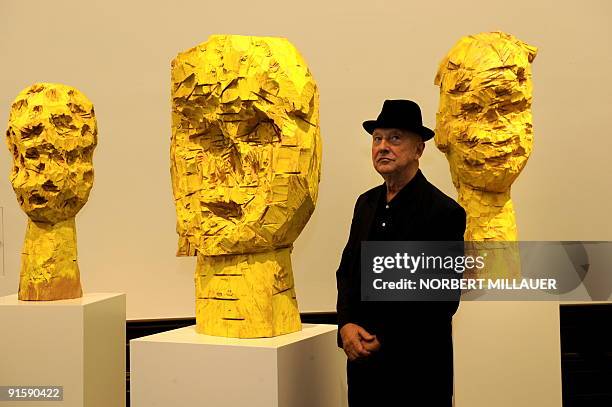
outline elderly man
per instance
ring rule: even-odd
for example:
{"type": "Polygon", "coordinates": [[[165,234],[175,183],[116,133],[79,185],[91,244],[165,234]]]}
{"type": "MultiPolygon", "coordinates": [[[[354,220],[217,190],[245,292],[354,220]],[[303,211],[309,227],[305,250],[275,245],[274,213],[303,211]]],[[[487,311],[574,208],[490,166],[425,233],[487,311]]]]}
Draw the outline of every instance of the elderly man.
{"type": "Polygon", "coordinates": [[[370,302],[360,301],[360,254],[362,241],[461,241],[465,230],[466,213],[458,204],[427,181],[419,168],[419,159],[423,153],[426,141],[434,137],[434,132],[423,126],[420,107],[410,100],[386,100],[377,120],[364,121],[363,127],[372,137],[372,161],[375,169],[384,179],[385,183],[362,194],[356,202],[348,240],[336,273],[338,293],[337,305],[339,333],[338,345],[343,348],[348,358],[347,369],[349,406],[409,405],[430,406],[451,406],[453,373],[451,321],[459,302],[370,302]]]}

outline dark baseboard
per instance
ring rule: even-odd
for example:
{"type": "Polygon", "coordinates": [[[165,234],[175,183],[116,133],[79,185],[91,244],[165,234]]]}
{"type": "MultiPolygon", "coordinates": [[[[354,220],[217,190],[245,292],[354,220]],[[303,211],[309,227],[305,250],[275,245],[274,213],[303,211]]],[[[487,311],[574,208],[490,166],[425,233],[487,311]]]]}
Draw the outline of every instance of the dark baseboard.
{"type": "MultiPolygon", "coordinates": [[[[126,333],[127,341],[141,337],[193,325],[195,324],[195,317],[188,317],[186,318],[171,318],[163,319],[135,320],[127,321],[126,326],[126,333]]],[[[337,324],[337,317],[335,312],[312,312],[310,313],[300,313],[302,323],[309,324],[337,324]]]]}
{"type": "Polygon", "coordinates": [[[612,304],[587,304],[580,305],[561,305],[560,310],[562,382],[564,407],[603,407],[612,406],[612,304]]]}

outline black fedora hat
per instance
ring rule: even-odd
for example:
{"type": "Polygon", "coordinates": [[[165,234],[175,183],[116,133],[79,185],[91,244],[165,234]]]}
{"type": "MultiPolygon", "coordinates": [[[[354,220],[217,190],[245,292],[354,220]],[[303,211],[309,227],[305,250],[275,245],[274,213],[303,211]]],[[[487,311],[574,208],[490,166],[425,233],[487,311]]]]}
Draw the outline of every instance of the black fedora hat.
{"type": "Polygon", "coordinates": [[[423,126],[422,121],[422,117],[420,108],[417,103],[409,100],[385,100],[383,107],[381,112],[376,120],[370,120],[363,122],[363,128],[371,135],[376,128],[395,128],[407,130],[420,135],[424,142],[434,137],[435,132],[428,128],[423,126]]]}

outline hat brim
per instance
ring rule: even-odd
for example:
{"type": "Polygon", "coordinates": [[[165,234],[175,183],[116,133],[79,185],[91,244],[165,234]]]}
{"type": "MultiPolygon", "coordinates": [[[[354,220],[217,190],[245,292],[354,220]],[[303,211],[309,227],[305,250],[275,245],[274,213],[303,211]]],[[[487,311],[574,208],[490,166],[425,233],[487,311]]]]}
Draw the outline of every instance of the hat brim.
{"type": "Polygon", "coordinates": [[[376,128],[397,128],[410,131],[415,133],[421,136],[423,141],[429,140],[435,136],[435,132],[432,130],[424,126],[410,127],[394,125],[391,125],[379,122],[376,120],[369,120],[363,122],[363,127],[367,133],[372,134],[376,128]]]}

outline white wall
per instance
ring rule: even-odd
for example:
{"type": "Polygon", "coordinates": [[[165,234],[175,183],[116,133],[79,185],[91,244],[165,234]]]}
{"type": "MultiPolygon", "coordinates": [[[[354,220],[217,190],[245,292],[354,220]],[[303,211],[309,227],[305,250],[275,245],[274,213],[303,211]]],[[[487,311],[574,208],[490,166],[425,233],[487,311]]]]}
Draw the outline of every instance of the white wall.
{"type": "MultiPolygon", "coordinates": [[[[609,212],[612,195],[609,118],[612,110],[611,2],[590,0],[575,2],[517,0],[512,2],[468,1],[459,2],[355,1],[188,1],[160,4],[153,2],[116,0],[94,1],[33,1],[1,0],[0,53],[3,63],[0,78],[0,123],[6,125],[10,104],[20,90],[36,81],[60,82],[77,87],[94,102],[99,126],[99,145],[95,154],[95,183],[90,199],[77,218],[80,264],[84,291],[126,291],[129,319],[194,316],[193,258],[174,258],[176,246],[175,223],[169,172],[170,113],[169,62],[178,52],[201,42],[214,33],[284,36],[294,43],[306,59],[320,88],[322,137],[324,142],[323,173],[317,210],[295,245],[293,261],[301,311],[329,311],[335,309],[335,271],[348,231],[353,204],[358,194],[382,181],[369,162],[369,139],[361,128],[361,121],[376,117],[384,98],[413,98],[421,104],[426,124],[433,127],[438,98],[433,80],[439,61],[462,35],[501,29],[540,49],[533,65],[535,145],[533,155],[512,191],[522,240],[612,240],[612,217],[609,212]]],[[[0,202],[4,215],[4,273],[0,272],[0,296],[17,292],[20,254],[27,218],[19,208],[7,177],[11,159],[8,150],[0,148],[0,202]]],[[[429,142],[421,166],[426,176],[449,195],[455,197],[444,156],[429,142]]]]}

